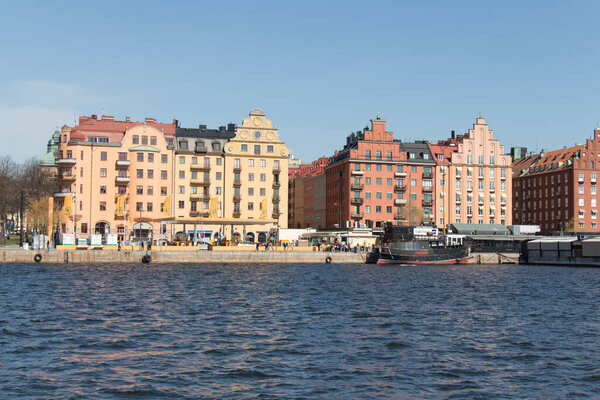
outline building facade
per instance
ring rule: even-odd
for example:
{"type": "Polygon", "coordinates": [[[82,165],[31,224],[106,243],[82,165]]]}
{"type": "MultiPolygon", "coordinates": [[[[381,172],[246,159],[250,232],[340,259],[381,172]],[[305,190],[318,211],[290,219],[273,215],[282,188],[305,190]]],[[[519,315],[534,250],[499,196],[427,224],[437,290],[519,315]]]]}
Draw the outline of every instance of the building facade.
{"type": "Polygon", "coordinates": [[[278,130],[266,116],[263,110],[257,108],[252,110],[247,118],[237,128],[232,123],[212,131],[202,124],[199,129],[177,129],[176,177],[175,219],[171,222],[176,226],[175,230],[181,239],[202,240],[225,238],[231,241],[266,241],[273,229],[288,227],[288,167],[289,149],[279,137],[278,130]]]}
{"type": "Polygon", "coordinates": [[[478,117],[472,128],[466,133],[430,146],[435,159],[438,160],[436,190],[436,198],[440,203],[436,209],[436,224],[465,223],[510,225],[512,220],[512,212],[511,201],[512,189],[511,156],[504,154],[504,148],[499,141],[493,138],[493,131],[489,129],[484,118],[478,117]]]}
{"type": "Polygon", "coordinates": [[[587,139],[585,144],[527,156],[514,160],[512,170],[513,184],[514,224],[528,224],[539,225],[543,233],[555,231],[598,232],[598,198],[597,179],[600,172],[600,129],[595,129],[592,139],[587,139]]]}
{"type": "Polygon", "coordinates": [[[62,220],[58,229],[61,233],[75,233],[76,238],[86,238],[93,234],[101,235],[104,242],[109,234],[118,235],[119,240],[142,240],[158,237],[165,233],[159,223],[170,216],[162,210],[172,191],[172,181],[173,144],[176,121],[170,124],[160,123],[149,117],[143,122],[117,121],[111,116],[102,116],[100,120],[93,114],[91,117],[80,117],[78,125],[72,128],[62,127],[56,163],[58,167],[57,183],[59,192],[55,194],[55,202],[62,210],[62,220]]]}

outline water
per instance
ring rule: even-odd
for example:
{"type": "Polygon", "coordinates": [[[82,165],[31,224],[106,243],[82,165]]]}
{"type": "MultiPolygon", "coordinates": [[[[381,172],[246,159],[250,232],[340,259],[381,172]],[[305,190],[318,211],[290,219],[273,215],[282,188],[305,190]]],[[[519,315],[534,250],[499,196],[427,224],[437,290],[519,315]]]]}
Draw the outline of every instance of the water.
{"type": "Polygon", "coordinates": [[[464,398],[469,399],[520,398],[600,398],[600,269],[518,266],[387,267],[356,265],[88,265],[0,265],[0,399],[158,398],[464,398]]]}

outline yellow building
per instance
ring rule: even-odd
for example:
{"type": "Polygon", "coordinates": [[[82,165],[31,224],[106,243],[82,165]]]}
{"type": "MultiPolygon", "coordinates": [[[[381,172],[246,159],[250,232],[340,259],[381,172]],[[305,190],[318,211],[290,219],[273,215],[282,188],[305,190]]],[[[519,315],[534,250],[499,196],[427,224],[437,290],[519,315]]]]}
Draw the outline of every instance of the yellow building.
{"type": "Polygon", "coordinates": [[[202,240],[206,241],[225,238],[230,241],[266,242],[270,232],[275,232],[278,227],[287,228],[288,184],[288,167],[289,149],[279,138],[278,131],[261,109],[253,109],[237,130],[233,124],[212,130],[203,125],[196,129],[176,128],[175,183],[174,220],[175,234],[182,239],[195,241],[202,240]]]}

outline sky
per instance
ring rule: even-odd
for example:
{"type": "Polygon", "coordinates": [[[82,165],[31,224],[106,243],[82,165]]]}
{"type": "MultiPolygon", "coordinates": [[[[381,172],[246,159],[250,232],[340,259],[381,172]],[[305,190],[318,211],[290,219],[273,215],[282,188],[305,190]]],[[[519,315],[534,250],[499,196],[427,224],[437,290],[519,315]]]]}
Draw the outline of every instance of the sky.
{"type": "Polygon", "coordinates": [[[0,1],[0,155],[9,154],[18,161],[41,156],[54,129],[65,124],[73,127],[76,116],[107,113],[117,119],[153,117],[164,123],[177,119],[183,128],[204,124],[214,128],[231,122],[239,124],[255,106],[263,109],[295,156],[307,162],[341,149],[349,132],[361,130],[379,112],[396,138],[406,141],[420,139],[435,141],[449,137],[451,131],[466,133],[481,112],[507,152],[511,146],[524,146],[532,150],[563,148],[590,138],[600,119],[598,96],[600,89],[600,1],[417,1],[209,1],[0,1]]]}

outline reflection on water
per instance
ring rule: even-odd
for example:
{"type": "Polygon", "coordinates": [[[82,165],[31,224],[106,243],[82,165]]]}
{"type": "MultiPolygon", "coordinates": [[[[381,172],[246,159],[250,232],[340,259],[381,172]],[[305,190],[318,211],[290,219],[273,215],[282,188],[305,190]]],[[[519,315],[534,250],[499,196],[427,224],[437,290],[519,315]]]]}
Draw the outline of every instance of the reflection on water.
{"type": "Polygon", "coordinates": [[[154,398],[235,398],[260,397],[350,398],[391,397],[414,398],[563,398],[600,396],[600,350],[599,269],[504,266],[390,267],[347,265],[113,265],[8,265],[0,265],[0,398],[117,398],[127,396],[154,398]]]}

